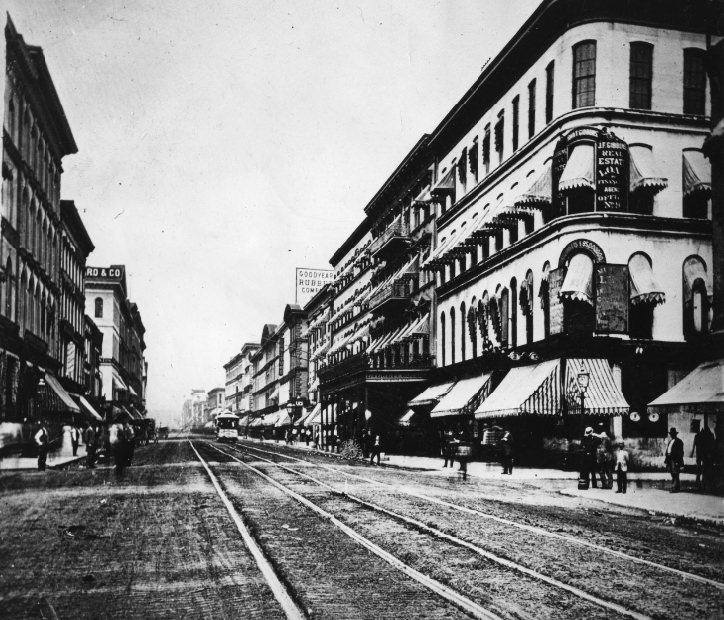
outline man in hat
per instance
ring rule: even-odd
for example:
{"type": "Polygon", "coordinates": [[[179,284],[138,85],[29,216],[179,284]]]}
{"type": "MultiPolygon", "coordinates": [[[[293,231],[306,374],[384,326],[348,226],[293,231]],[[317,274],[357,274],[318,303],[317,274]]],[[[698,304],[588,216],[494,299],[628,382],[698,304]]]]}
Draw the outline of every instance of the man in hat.
{"type": "Polygon", "coordinates": [[[675,493],[680,491],[680,472],[684,465],[684,450],[683,441],[678,436],[676,428],[671,427],[669,434],[671,438],[667,446],[665,454],[665,464],[671,475],[672,480],[670,492],[675,493]]]}
{"type": "Polygon", "coordinates": [[[582,438],[583,459],[580,479],[588,482],[590,476],[590,484],[593,488],[597,487],[596,475],[597,471],[597,450],[599,442],[599,438],[593,433],[593,428],[589,426],[585,430],[583,440],[582,438]]]}

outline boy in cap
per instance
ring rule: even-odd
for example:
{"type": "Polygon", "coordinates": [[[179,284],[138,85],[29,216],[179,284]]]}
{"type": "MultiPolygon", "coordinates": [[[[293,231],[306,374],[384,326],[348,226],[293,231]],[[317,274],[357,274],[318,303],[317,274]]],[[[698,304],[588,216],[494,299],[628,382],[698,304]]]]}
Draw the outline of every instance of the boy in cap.
{"type": "Polygon", "coordinates": [[[677,437],[678,433],[675,427],[671,427],[669,434],[671,438],[667,446],[665,454],[665,464],[672,478],[670,493],[675,493],[680,491],[680,472],[684,465],[684,450],[683,441],[677,437]]]}

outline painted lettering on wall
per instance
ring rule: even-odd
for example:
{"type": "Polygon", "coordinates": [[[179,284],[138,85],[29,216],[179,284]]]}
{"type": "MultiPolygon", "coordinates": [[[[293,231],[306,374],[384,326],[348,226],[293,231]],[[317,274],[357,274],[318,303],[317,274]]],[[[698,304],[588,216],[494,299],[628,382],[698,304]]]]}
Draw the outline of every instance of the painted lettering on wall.
{"type": "Polygon", "coordinates": [[[334,271],[323,269],[296,268],[296,303],[303,306],[317,293],[327,284],[330,284],[334,278],[334,271]]]}

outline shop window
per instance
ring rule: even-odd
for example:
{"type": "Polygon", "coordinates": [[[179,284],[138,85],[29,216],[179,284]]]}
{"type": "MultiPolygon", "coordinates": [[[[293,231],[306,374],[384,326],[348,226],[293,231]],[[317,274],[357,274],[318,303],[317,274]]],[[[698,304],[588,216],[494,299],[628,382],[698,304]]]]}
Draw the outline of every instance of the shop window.
{"type": "Polygon", "coordinates": [[[534,79],[528,84],[528,137],[531,138],[535,133],[535,124],[536,102],[536,80],[534,79]]]}
{"type": "Polygon", "coordinates": [[[635,42],[630,44],[629,81],[629,107],[636,109],[651,109],[653,44],[641,42],[635,42]]]}
{"type": "Polygon", "coordinates": [[[706,84],[706,76],[704,62],[704,58],[705,50],[696,48],[689,48],[684,50],[683,96],[683,113],[688,114],[705,115],[706,84]]]}
{"type": "Polygon", "coordinates": [[[554,81],[555,65],[553,60],[546,66],[546,81],[545,104],[545,120],[546,124],[550,123],[553,117],[554,89],[554,81]]]}
{"type": "Polygon", "coordinates": [[[513,152],[518,149],[519,141],[519,104],[520,100],[519,96],[515,96],[512,101],[512,125],[511,129],[512,133],[512,148],[513,152]]]}
{"type": "Polygon", "coordinates": [[[595,105],[596,58],[596,41],[585,41],[574,45],[573,50],[572,104],[572,108],[577,108],[595,105]]]}
{"type": "Polygon", "coordinates": [[[102,318],[103,316],[103,299],[99,297],[97,297],[94,301],[94,316],[97,318],[102,318]]]}

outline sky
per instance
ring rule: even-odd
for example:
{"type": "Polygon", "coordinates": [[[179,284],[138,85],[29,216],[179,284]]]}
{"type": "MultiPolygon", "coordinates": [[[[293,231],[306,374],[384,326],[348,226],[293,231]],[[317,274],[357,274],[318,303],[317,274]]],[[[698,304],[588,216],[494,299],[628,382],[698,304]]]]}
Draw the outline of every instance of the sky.
{"type": "Polygon", "coordinates": [[[363,219],[364,207],[421,136],[432,131],[475,80],[485,62],[496,55],[538,5],[539,0],[366,0],[362,1],[278,0],[0,0],[27,43],[41,46],[79,150],[63,160],[61,198],[74,199],[96,248],[87,261],[92,266],[125,264],[130,299],[139,306],[146,329],[146,358],[149,364],[147,409],[178,412],[192,388],[207,389],[224,385],[223,365],[247,342],[258,342],[264,323],[280,323],[286,303],[294,303],[295,267],[330,268],[329,259],[363,219]]]}

